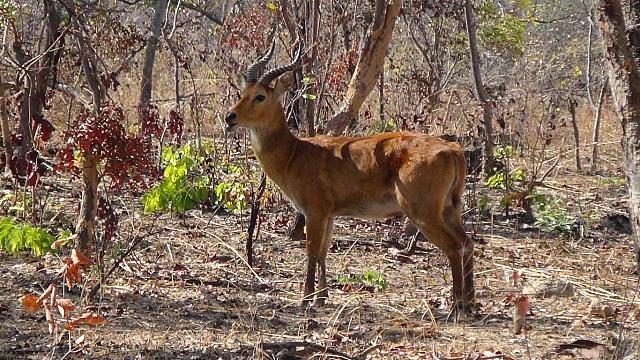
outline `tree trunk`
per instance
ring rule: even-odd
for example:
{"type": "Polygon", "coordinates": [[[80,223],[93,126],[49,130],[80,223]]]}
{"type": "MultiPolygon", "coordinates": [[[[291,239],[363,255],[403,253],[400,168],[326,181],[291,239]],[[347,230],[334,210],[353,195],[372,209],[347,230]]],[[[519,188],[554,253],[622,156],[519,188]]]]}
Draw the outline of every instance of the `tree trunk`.
{"type": "MultiPolygon", "coordinates": [[[[351,37],[352,33],[352,29],[349,25],[348,17],[343,15],[340,25],[342,29],[343,37],[343,42],[345,53],[347,54],[351,51],[352,41],[351,37]]],[[[355,71],[355,66],[352,61],[348,61],[346,75],[352,78],[355,71]]]]}
{"type": "Polygon", "coordinates": [[[318,42],[318,40],[320,9],[320,0],[311,0],[310,8],[308,10],[308,22],[305,28],[306,32],[306,43],[311,46],[309,52],[305,70],[305,74],[311,74],[314,78],[313,84],[309,92],[314,95],[316,95],[316,98],[307,97],[305,100],[305,112],[304,116],[305,122],[305,128],[308,136],[315,136],[316,132],[315,127],[316,105],[318,100],[317,95],[317,86],[318,82],[315,74],[315,70],[317,66],[317,46],[314,45],[318,42]]]}
{"type": "Polygon", "coordinates": [[[5,154],[5,169],[0,169],[0,171],[4,171],[5,174],[10,174],[10,166],[13,155],[13,150],[11,140],[11,133],[8,119],[7,100],[5,97],[5,92],[13,87],[13,84],[4,83],[0,79],[0,129],[2,133],[2,138],[5,154]]]}
{"type": "MultiPolygon", "coordinates": [[[[41,112],[42,106],[38,97],[33,95],[35,91],[33,82],[30,80],[34,78],[32,71],[28,71],[22,79],[22,88],[23,95],[21,98],[19,106],[19,123],[22,139],[18,152],[20,156],[24,156],[27,152],[31,151],[33,147],[31,129],[31,119],[32,113],[36,113],[41,112]]],[[[22,44],[14,41],[12,48],[18,62],[23,67],[29,59],[22,48],[22,44]]]]}
{"type": "MultiPolygon", "coordinates": [[[[288,0],[281,0],[281,7],[280,5],[282,19],[288,31],[290,39],[296,39],[299,35],[298,27],[296,20],[297,9],[294,9],[288,0]]],[[[286,110],[288,126],[296,130],[300,130],[300,128],[303,124],[302,118],[304,114],[302,107],[303,98],[299,97],[295,97],[288,105],[286,110]]],[[[295,78],[299,80],[303,78],[303,72],[301,67],[294,70],[295,78]]],[[[300,90],[301,82],[299,81],[295,81],[291,91],[296,92],[300,90]]]]}
{"type": "Polygon", "coordinates": [[[260,222],[259,218],[261,201],[266,187],[266,176],[263,172],[257,191],[252,191],[252,198],[251,205],[250,220],[249,225],[247,231],[247,237],[245,247],[247,262],[250,267],[253,267],[253,247],[254,233],[257,239],[258,235],[255,230],[260,228],[260,222]]]}
{"type": "Polygon", "coordinates": [[[595,174],[597,170],[598,150],[598,144],[600,136],[600,127],[602,115],[604,101],[608,85],[606,80],[603,84],[601,89],[594,119],[592,137],[592,154],[590,167],[590,171],[595,174]]]}
{"type": "Polygon", "coordinates": [[[595,107],[593,96],[591,89],[592,85],[592,48],[594,37],[597,33],[596,23],[596,15],[595,10],[593,5],[588,9],[586,9],[588,14],[589,26],[587,41],[587,53],[586,60],[587,64],[586,69],[586,91],[590,106],[593,108],[595,107]],[[593,34],[595,30],[596,34],[593,34]]]}
{"type": "Polygon", "coordinates": [[[87,46],[82,38],[79,37],[81,62],[82,69],[92,94],[92,99],[95,113],[98,114],[101,112],[103,97],[104,99],[104,90],[100,84],[97,74],[97,66],[87,46]]]}
{"type": "Polygon", "coordinates": [[[91,258],[94,258],[93,253],[95,238],[95,221],[97,213],[98,201],[97,185],[98,187],[97,164],[95,159],[90,156],[84,156],[82,160],[82,176],[83,182],[82,201],[78,221],[76,228],[77,239],[75,245],[82,252],[91,258]]]}
{"type": "Polygon", "coordinates": [[[392,0],[390,4],[386,4],[386,0],[376,0],[375,19],[367,32],[354,74],[351,78],[343,104],[340,109],[327,124],[327,133],[334,135],[342,134],[350,122],[354,119],[365,100],[376,85],[380,74],[383,70],[384,60],[401,6],[401,0],[392,0]]]}
{"type": "MultiPolygon", "coordinates": [[[[627,178],[630,196],[630,207],[636,250],[636,261],[640,270],[640,242],[638,237],[640,229],[640,70],[637,62],[640,57],[640,44],[633,39],[638,35],[638,28],[628,29],[626,25],[621,0],[603,0],[600,4],[600,10],[599,24],[601,31],[606,61],[608,68],[610,89],[617,113],[622,125],[623,131],[622,145],[627,169],[627,178]]],[[[637,21],[640,17],[640,0],[630,0],[630,7],[633,19],[637,21]]]]}
{"type": "Polygon", "coordinates": [[[493,129],[492,125],[493,113],[493,103],[489,97],[483,82],[480,70],[481,61],[477,43],[476,26],[475,16],[473,6],[471,0],[465,0],[465,14],[466,24],[469,41],[469,52],[478,100],[483,104],[483,130],[485,139],[484,144],[484,155],[485,159],[484,170],[484,174],[491,174],[496,166],[496,162],[493,155],[493,129]]]}
{"type": "MultiPolygon", "coordinates": [[[[95,240],[95,227],[98,204],[98,194],[97,190],[99,181],[97,167],[99,162],[90,154],[83,154],[81,169],[83,183],[82,200],[76,228],[77,239],[75,245],[82,252],[94,260],[96,255],[93,252],[95,240]]],[[[104,96],[104,90],[101,86],[97,74],[97,69],[96,64],[92,57],[87,45],[81,37],[77,37],[80,45],[81,65],[85,79],[91,90],[95,114],[100,115],[104,96]]]]}
{"type": "Polygon", "coordinates": [[[158,0],[155,5],[153,17],[151,21],[151,32],[148,37],[146,46],[142,72],[141,89],[140,98],[138,107],[139,123],[142,129],[143,123],[142,118],[146,109],[152,93],[152,84],[153,70],[156,50],[160,39],[163,22],[164,21],[168,5],[168,0],[158,0]]]}
{"type": "Polygon", "coordinates": [[[46,90],[51,84],[51,77],[54,69],[57,63],[61,49],[53,50],[54,44],[59,38],[60,15],[55,7],[55,3],[49,0],[44,0],[44,12],[46,15],[46,23],[45,34],[40,45],[38,61],[32,62],[33,58],[29,58],[22,47],[22,43],[17,41],[13,43],[12,48],[18,62],[21,66],[25,68],[26,72],[22,77],[23,95],[20,103],[19,122],[22,134],[22,141],[19,151],[19,155],[23,156],[33,148],[32,119],[42,117],[42,112],[46,95],[46,90]],[[30,67],[37,64],[37,68],[30,67]]]}
{"type": "Polygon", "coordinates": [[[385,101],[384,84],[385,86],[384,72],[381,72],[379,76],[378,86],[379,96],[379,115],[381,124],[383,124],[385,131],[387,127],[386,125],[385,106],[385,101]]]}
{"type": "Polygon", "coordinates": [[[571,116],[571,122],[573,130],[575,145],[576,168],[578,172],[581,172],[582,170],[580,155],[580,144],[579,129],[577,123],[577,118],[576,111],[577,103],[575,99],[571,98],[569,101],[569,108],[571,116]]]}

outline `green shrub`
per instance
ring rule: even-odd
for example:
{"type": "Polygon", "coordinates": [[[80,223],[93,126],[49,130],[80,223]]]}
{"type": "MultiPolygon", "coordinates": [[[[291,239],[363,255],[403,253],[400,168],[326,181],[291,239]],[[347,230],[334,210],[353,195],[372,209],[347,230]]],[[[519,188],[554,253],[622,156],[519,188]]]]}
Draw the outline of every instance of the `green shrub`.
{"type": "MultiPolygon", "coordinates": [[[[512,13],[502,11],[501,7],[488,0],[479,3],[476,9],[478,21],[480,25],[478,29],[478,36],[481,40],[484,46],[496,52],[506,52],[513,55],[519,56],[523,54],[525,41],[526,20],[521,19],[516,15],[512,13]]],[[[527,10],[531,5],[521,2],[516,6],[521,10],[527,10]]]]}
{"type": "Polygon", "coordinates": [[[238,182],[220,182],[214,187],[214,191],[216,199],[216,204],[223,207],[226,211],[238,213],[245,209],[247,205],[244,192],[244,188],[242,184],[238,182]]]}
{"type": "Polygon", "coordinates": [[[482,195],[477,199],[477,203],[478,213],[481,214],[489,214],[491,205],[490,201],[490,197],[487,195],[482,195]]]}
{"type": "Polygon", "coordinates": [[[10,193],[6,194],[0,198],[0,208],[5,208],[8,214],[18,215],[23,214],[32,206],[32,201],[31,196],[23,192],[19,192],[17,193],[10,193]]]}
{"type": "MultiPolygon", "coordinates": [[[[50,246],[57,239],[43,228],[34,227],[28,224],[15,223],[11,218],[0,218],[0,250],[4,251],[10,254],[15,254],[22,250],[30,250],[34,256],[41,256],[50,250],[50,246]]],[[[59,238],[68,237],[68,231],[60,234],[59,238]]]]}
{"type": "Polygon", "coordinates": [[[545,231],[568,235],[573,232],[575,222],[575,218],[566,210],[562,206],[561,201],[557,198],[549,198],[543,195],[537,194],[530,196],[533,207],[536,211],[534,225],[539,228],[545,231]]]}
{"type": "Polygon", "coordinates": [[[177,149],[165,148],[162,154],[162,163],[165,168],[161,182],[144,194],[141,200],[144,206],[144,213],[151,213],[169,209],[173,212],[183,212],[194,208],[198,205],[210,199],[212,189],[215,196],[214,206],[219,206],[230,212],[241,212],[246,206],[243,185],[234,179],[240,175],[241,171],[239,167],[229,163],[225,169],[230,179],[226,179],[215,184],[205,172],[209,164],[208,159],[213,151],[213,146],[209,144],[203,144],[203,155],[199,155],[196,146],[191,143],[177,149]]]}
{"type": "Polygon", "coordinates": [[[161,211],[169,208],[174,212],[182,212],[191,209],[208,198],[209,194],[210,179],[205,176],[196,176],[192,175],[193,171],[205,161],[205,157],[196,154],[197,150],[193,144],[188,144],[176,150],[169,147],[163,150],[161,158],[162,163],[165,167],[162,180],[159,184],[147,191],[142,198],[145,213],[149,213],[161,211]]]}
{"type": "Polygon", "coordinates": [[[380,291],[384,292],[388,288],[388,284],[386,280],[383,275],[375,271],[371,270],[367,270],[361,275],[347,275],[349,276],[342,275],[338,277],[338,283],[343,284],[354,284],[368,286],[373,287],[380,291]]]}
{"type": "MultiPolygon", "coordinates": [[[[506,181],[507,179],[503,170],[501,170],[488,177],[485,181],[485,186],[486,186],[492,189],[506,189],[506,181]]],[[[526,178],[526,172],[518,167],[509,173],[509,180],[511,184],[518,182],[523,182],[526,178]]]]}

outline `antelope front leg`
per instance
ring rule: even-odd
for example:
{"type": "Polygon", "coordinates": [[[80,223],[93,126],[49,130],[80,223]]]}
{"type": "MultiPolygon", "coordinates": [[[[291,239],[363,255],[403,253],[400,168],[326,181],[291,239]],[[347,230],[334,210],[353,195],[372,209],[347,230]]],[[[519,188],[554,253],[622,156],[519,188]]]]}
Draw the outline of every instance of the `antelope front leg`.
{"type": "Polygon", "coordinates": [[[448,258],[451,267],[453,284],[453,295],[454,309],[464,309],[465,305],[463,291],[464,284],[463,269],[462,252],[461,250],[451,249],[446,254],[448,258]]]}
{"type": "Polygon", "coordinates": [[[318,273],[319,277],[318,281],[318,291],[314,302],[314,306],[319,307],[324,306],[328,297],[328,290],[326,276],[326,256],[318,258],[318,273]]]}
{"type": "Polygon", "coordinates": [[[318,259],[318,268],[319,282],[318,286],[319,290],[314,303],[315,306],[324,306],[326,301],[328,298],[328,289],[326,271],[326,257],[331,244],[331,242],[334,226],[333,218],[329,218],[326,223],[324,236],[323,241],[321,248],[321,253],[318,259]]]}
{"type": "MultiPolygon", "coordinates": [[[[308,260],[307,265],[307,271],[305,281],[304,297],[302,303],[303,307],[307,307],[315,295],[315,278],[316,268],[320,273],[320,277],[318,298],[322,297],[326,299],[328,292],[326,285],[326,272],[325,259],[328,248],[325,242],[327,228],[329,220],[325,217],[306,216],[306,230],[307,234],[306,247],[308,260]]],[[[324,299],[315,301],[317,305],[324,305],[324,299]]]]}
{"type": "Polygon", "coordinates": [[[308,307],[310,303],[313,299],[315,291],[315,276],[317,260],[317,256],[312,255],[308,254],[307,259],[307,266],[305,282],[304,291],[304,296],[302,302],[302,307],[308,307]]]}
{"type": "Polygon", "coordinates": [[[465,305],[470,311],[475,305],[475,296],[474,273],[474,245],[471,239],[467,238],[463,250],[463,256],[464,292],[464,299],[465,305]]]}

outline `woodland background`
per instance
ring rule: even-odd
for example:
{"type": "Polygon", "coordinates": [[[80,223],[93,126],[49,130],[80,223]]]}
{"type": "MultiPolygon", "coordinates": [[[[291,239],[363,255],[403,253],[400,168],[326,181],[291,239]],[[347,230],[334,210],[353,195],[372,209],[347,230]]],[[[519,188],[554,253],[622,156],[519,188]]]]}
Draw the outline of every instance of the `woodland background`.
{"type": "MultiPolygon", "coordinates": [[[[636,2],[569,0],[385,1],[283,0],[279,1],[143,0],[0,0],[0,66],[2,135],[0,165],[5,171],[0,183],[0,320],[0,358],[299,359],[310,358],[409,359],[636,358],[640,347],[640,292],[629,187],[633,158],[625,151],[632,117],[621,119],[612,92],[607,49],[612,49],[605,7],[617,2],[626,12],[632,46],[636,2]],[[363,135],[387,131],[417,131],[457,140],[465,146],[469,172],[463,219],[476,244],[478,314],[463,317],[449,316],[451,280],[446,259],[426,241],[421,242],[417,254],[401,262],[396,255],[413,231],[399,219],[378,222],[343,219],[338,223],[328,262],[332,296],[327,308],[303,312],[299,307],[304,265],[304,238],[298,217],[276,187],[264,179],[243,131],[225,135],[223,117],[239,93],[231,79],[267,49],[273,37],[278,45],[271,67],[288,63],[296,41],[304,41],[305,53],[295,87],[284,97],[290,128],[301,137],[321,133],[363,135]]],[[[637,64],[624,64],[623,69],[637,71],[637,64]]]]}

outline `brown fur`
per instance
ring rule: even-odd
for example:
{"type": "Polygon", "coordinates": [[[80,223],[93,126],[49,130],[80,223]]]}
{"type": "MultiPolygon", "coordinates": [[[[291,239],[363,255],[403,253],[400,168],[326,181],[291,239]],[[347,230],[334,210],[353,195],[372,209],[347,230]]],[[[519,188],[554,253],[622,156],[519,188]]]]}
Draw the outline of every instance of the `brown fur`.
{"type": "Polygon", "coordinates": [[[308,264],[303,303],[307,303],[316,295],[316,302],[321,305],[328,296],[325,259],[330,246],[334,217],[339,216],[351,216],[363,218],[382,218],[405,214],[448,258],[452,268],[454,301],[459,305],[472,305],[474,301],[473,266],[473,243],[467,239],[461,220],[461,197],[463,193],[466,169],[463,149],[457,144],[427,135],[415,133],[384,133],[366,137],[342,137],[320,136],[302,139],[296,138],[287,127],[279,96],[289,86],[291,78],[284,75],[272,89],[258,84],[249,84],[244,88],[241,98],[229,111],[227,121],[231,127],[238,126],[249,128],[253,149],[263,169],[288,197],[296,208],[306,216],[308,264]],[[315,292],[315,270],[319,271],[319,292],[315,292]],[[256,99],[257,94],[266,97],[261,101],[256,99]]]}

